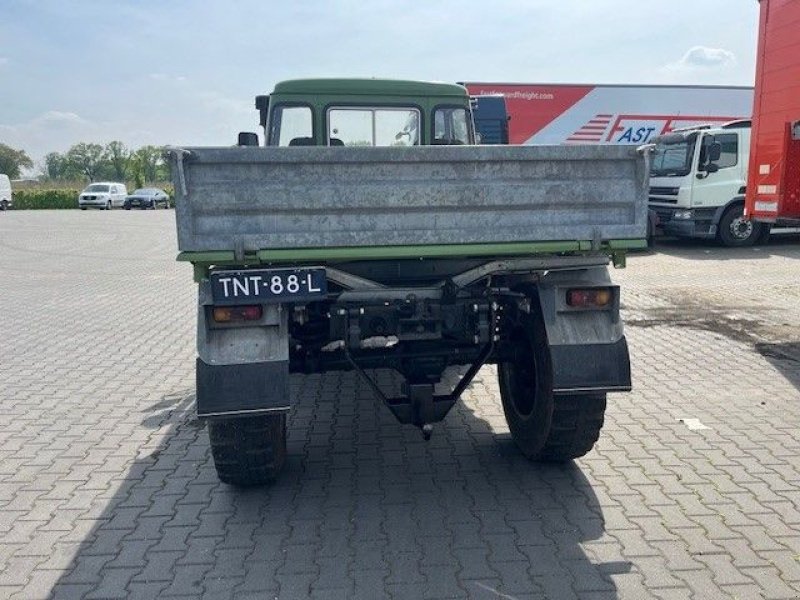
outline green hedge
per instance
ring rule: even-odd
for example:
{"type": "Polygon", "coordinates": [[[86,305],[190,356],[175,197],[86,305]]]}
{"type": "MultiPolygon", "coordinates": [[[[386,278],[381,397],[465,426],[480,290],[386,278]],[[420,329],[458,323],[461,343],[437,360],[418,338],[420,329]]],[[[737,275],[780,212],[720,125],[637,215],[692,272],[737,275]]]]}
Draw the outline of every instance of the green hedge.
{"type": "MultiPolygon", "coordinates": [[[[17,210],[44,209],[78,209],[78,197],[81,191],[77,189],[22,189],[13,191],[13,208],[17,210]]],[[[161,187],[170,195],[170,206],[174,207],[174,191],[172,185],[165,185],[161,187]]],[[[129,192],[134,191],[129,186],[129,192]]]]}
{"type": "Polygon", "coordinates": [[[39,189],[32,189],[30,190],[17,190],[13,192],[13,208],[17,210],[32,209],[74,209],[78,208],[78,197],[81,190],[51,189],[53,190],[39,189]]]}

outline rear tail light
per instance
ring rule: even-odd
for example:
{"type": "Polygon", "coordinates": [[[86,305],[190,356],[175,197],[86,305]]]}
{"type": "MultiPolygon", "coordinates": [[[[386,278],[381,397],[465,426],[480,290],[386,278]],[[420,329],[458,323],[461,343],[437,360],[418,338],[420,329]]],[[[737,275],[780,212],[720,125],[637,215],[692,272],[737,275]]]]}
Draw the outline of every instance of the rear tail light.
{"type": "Polygon", "coordinates": [[[567,305],[576,308],[604,308],[612,302],[613,296],[612,288],[578,288],[576,289],[571,289],[567,291],[567,305]]]}
{"type": "Polygon", "coordinates": [[[241,306],[213,307],[213,318],[216,323],[226,323],[248,321],[257,321],[261,319],[263,312],[261,305],[245,305],[241,306]]]}

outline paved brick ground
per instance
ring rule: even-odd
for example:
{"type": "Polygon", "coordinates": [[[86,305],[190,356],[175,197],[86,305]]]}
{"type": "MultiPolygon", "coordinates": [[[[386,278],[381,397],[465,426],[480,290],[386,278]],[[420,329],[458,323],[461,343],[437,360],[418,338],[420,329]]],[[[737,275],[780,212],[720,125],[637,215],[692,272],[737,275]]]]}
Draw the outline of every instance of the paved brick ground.
{"type": "Polygon", "coordinates": [[[565,468],[530,464],[517,454],[504,424],[493,369],[484,369],[459,406],[426,444],[415,429],[398,426],[356,378],[343,374],[294,380],[297,407],[290,419],[290,457],[283,479],[271,488],[239,493],[216,481],[204,428],[193,416],[194,290],[189,267],[175,263],[173,212],[60,212],[0,213],[0,597],[21,598],[486,598],[799,598],[800,589],[800,240],[738,251],[674,242],[662,243],[658,253],[631,257],[628,269],[613,274],[623,288],[636,391],[612,397],[597,451],[565,468]]]}

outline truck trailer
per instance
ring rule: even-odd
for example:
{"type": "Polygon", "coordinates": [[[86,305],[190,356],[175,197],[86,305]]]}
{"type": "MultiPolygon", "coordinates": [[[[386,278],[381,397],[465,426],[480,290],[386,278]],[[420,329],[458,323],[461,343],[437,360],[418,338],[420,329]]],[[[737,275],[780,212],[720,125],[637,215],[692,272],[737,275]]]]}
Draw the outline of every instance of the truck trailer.
{"type": "Polygon", "coordinates": [[[289,376],[340,370],[354,371],[366,387],[400,422],[418,427],[427,439],[484,364],[496,364],[502,405],[513,440],[526,458],[565,462],[589,452],[601,432],[608,393],[631,390],[630,362],[620,314],[621,290],[610,280],[608,265],[623,266],[626,249],[644,247],[647,223],[645,158],[632,147],[596,147],[475,145],[467,89],[455,84],[384,80],[314,79],[281,82],[270,95],[256,98],[266,146],[259,147],[256,133],[240,134],[240,147],[170,149],[175,188],[179,260],[192,262],[198,287],[196,413],[207,422],[212,454],[220,480],[235,485],[259,485],[276,477],[286,457],[286,414],[298,400],[290,395],[289,376]],[[374,370],[392,369],[402,383],[399,390],[380,386],[374,370]],[[456,368],[457,384],[444,387],[444,372],[456,368]]]}
{"type": "Polygon", "coordinates": [[[761,0],[756,70],[756,93],[753,108],[753,131],[751,146],[749,176],[746,193],[745,215],[755,221],[768,227],[783,224],[800,226],[800,34],[800,0],[761,0]]]}
{"type": "Polygon", "coordinates": [[[503,94],[509,115],[509,135],[511,144],[625,144],[638,145],[648,143],[656,136],[678,129],[704,124],[721,124],[750,117],[753,104],[753,87],[720,86],[636,85],[562,84],[466,82],[466,86],[472,95],[503,94]]]}

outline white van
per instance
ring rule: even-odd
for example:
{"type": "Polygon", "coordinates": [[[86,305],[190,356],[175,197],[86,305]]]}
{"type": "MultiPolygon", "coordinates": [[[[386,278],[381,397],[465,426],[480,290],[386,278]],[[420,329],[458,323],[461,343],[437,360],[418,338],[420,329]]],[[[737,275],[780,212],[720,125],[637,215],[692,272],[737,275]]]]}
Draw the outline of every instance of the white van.
{"type": "Polygon", "coordinates": [[[0,210],[6,210],[12,206],[12,192],[9,177],[4,174],[0,174],[0,210]]]}
{"type": "Polygon", "coordinates": [[[123,207],[127,194],[127,190],[125,184],[113,182],[99,182],[88,185],[80,194],[78,200],[80,209],[84,210],[90,207],[99,208],[109,210],[115,207],[123,207]]]}

